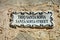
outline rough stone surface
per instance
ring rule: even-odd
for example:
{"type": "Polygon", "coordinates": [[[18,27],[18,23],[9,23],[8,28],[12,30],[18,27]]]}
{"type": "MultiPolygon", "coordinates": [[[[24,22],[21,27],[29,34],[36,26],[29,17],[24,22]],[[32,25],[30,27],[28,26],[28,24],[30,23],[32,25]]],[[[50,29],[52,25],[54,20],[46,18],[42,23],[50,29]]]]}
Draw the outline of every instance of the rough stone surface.
{"type": "Polygon", "coordinates": [[[0,0],[0,40],[60,40],[60,1],[58,0],[0,0]],[[53,11],[53,15],[54,19],[53,17],[54,26],[53,27],[55,28],[51,29],[40,29],[32,28],[34,29],[30,28],[21,28],[17,27],[16,29],[12,28],[9,26],[10,22],[10,20],[9,22],[11,12],[16,11],[41,11],[39,10],[43,11],[52,10],[53,11]]]}

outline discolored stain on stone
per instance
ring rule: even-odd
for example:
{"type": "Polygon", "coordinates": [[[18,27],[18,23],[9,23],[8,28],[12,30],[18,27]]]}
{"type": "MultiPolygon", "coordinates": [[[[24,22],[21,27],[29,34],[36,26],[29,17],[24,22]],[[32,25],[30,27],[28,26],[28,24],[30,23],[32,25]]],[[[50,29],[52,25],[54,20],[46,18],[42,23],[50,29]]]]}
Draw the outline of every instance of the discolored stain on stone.
{"type": "Polygon", "coordinates": [[[20,32],[13,40],[36,40],[29,34],[24,32],[20,32]]]}
{"type": "Polygon", "coordinates": [[[3,28],[1,26],[0,28],[0,34],[4,33],[3,32],[3,28]]]}
{"type": "Polygon", "coordinates": [[[56,15],[59,17],[57,18],[60,18],[60,14],[56,15]]]}

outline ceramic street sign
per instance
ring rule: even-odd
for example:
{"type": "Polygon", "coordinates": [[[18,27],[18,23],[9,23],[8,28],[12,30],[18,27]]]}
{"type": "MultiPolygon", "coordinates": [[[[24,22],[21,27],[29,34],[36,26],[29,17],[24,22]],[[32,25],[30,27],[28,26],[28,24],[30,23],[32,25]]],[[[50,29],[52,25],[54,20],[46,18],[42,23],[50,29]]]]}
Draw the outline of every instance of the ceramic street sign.
{"type": "Polygon", "coordinates": [[[43,12],[37,11],[39,12],[12,12],[11,16],[12,20],[11,18],[12,22],[11,20],[11,25],[16,26],[22,26],[22,25],[26,27],[28,26],[29,27],[47,27],[45,26],[52,27],[53,25],[52,19],[53,20],[52,16],[52,12],[47,11],[49,12],[43,12]]]}

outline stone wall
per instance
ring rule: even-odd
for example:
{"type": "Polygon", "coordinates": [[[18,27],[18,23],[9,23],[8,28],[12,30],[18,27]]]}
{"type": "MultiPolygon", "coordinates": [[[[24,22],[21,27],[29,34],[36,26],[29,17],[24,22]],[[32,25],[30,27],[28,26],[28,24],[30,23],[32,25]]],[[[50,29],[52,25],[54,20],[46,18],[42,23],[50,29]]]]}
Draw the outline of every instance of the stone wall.
{"type": "Polygon", "coordinates": [[[58,0],[0,0],[0,40],[60,40],[60,1],[58,0]],[[52,29],[42,29],[38,28],[40,29],[32,28],[34,29],[30,28],[21,28],[17,27],[16,29],[14,28],[12,28],[9,26],[10,22],[10,16],[11,12],[16,11],[47,11],[48,10],[52,10],[53,12],[53,16],[54,18],[53,19],[54,25],[52,29]]]}

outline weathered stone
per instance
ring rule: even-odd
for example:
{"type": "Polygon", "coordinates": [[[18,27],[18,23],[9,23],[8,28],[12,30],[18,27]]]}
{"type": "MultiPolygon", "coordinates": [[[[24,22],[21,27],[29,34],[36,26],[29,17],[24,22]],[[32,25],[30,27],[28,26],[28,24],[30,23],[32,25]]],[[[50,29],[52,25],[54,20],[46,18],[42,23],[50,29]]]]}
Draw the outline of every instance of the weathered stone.
{"type": "Polygon", "coordinates": [[[26,40],[27,39],[27,40],[60,40],[60,15],[59,14],[60,14],[60,1],[59,0],[0,0],[0,27],[4,28],[4,29],[0,29],[0,33],[2,33],[2,34],[0,34],[0,40],[26,40]],[[53,29],[35,29],[35,28],[34,29],[30,29],[30,28],[16,28],[16,29],[14,29],[9,27],[9,23],[11,22],[9,20],[10,19],[10,14],[11,14],[11,12],[13,12],[13,11],[46,11],[46,10],[52,10],[54,13],[53,13],[53,16],[54,18],[53,18],[54,21],[53,21],[54,22],[54,26],[53,27],[54,27],[53,29]],[[7,15],[7,14],[9,14],[7,15]],[[58,10],[58,11],[57,11],[58,10]],[[59,16],[58,15],[59,15],[59,16]]]}
{"type": "Polygon", "coordinates": [[[32,36],[27,33],[23,32],[21,32],[12,40],[35,40],[32,36]]]}
{"type": "Polygon", "coordinates": [[[60,5],[60,0],[50,0],[55,4],[60,5]]]}

